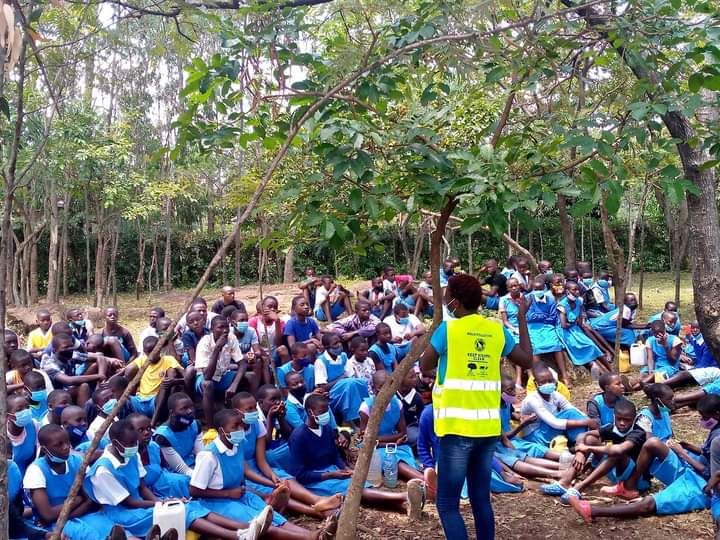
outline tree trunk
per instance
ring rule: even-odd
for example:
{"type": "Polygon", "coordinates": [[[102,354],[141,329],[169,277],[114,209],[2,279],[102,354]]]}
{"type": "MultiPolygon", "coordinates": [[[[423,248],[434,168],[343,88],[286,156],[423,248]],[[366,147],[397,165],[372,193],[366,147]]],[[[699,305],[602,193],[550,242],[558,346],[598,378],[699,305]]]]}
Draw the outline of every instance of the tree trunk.
{"type": "Polygon", "coordinates": [[[564,266],[574,268],[577,262],[575,233],[573,221],[567,211],[567,204],[565,196],[557,194],[557,204],[563,241],[564,258],[565,256],[564,266]]]}
{"type": "Polygon", "coordinates": [[[145,282],[144,274],[145,266],[145,238],[142,232],[142,229],[138,221],[138,272],[136,278],[136,300],[139,300],[140,294],[144,292],[145,282]]]}
{"type": "Polygon", "coordinates": [[[645,219],[641,219],[640,241],[639,254],[640,267],[639,272],[638,300],[639,308],[642,309],[643,305],[644,277],[645,262],[644,260],[645,238],[645,219]]]}
{"type": "MultiPolygon", "coordinates": [[[[720,288],[720,222],[716,200],[717,180],[715,167],[702,167],[711,159],[704,145],[696,142],[696,133],[686,116],[680,110],[670,110],[660,117],[671,135],[677,142],[676,147],[682,163],[685,178],[694,184],[699,192],[698,196],[688,193],[688,235],[693,256],[691,260],[695,311],[702,332],[714,355],[720,358],[720,297],[717,293],[720,288]]],[[[606,23],[608,18],[592,6],[576,10],[579,16],[584,17],[589,27],[594,28],[612,46],[638,79],[647,83],[649,98],[654,94],[653,89],[659,90],[659,73],[648,71],[648,63],[634,52],[626,50],[621,44],[613,46],[614,40],[609,37],[606,23]]],[[[696,113],[699,123],[707,126],[716,125],[718,118],[717,110],[707,108],[696,113]]],[[[561,0],[567,7],[574,7],[573,0],[561,0]]]]}
{"type": "MultiPolygon", "coordinates": [[[[234,264],[234,281],[235,287],[240,287],[241,283],[241,259],[242,241],[241,232],[239,228],[234,240],[234,264]]],[[[239,219],[241,212],[240,206],[237,210],[236,220],[239,219]]]]}
{"type": "Polygon", "coordinates": [[[105,280],[105,246],[106,248],[105,231],[99,224],[96,238],[95,273],[95,284],[94,307],[101,307],[104,302],[105,280]]]}
{"type": "Polygon", "coordinates": [[[287,251],[285,258],[283,272],[283,284],[291,284],[294,280],[295,275],[294,274],[294,247],[290,246],[287,251]]]}
{"type": "Polygon", "coordinates": [[[213,179],[212,175],[208,175],[206,189],[207,187],[207,230],[209,235],[214,235],[215,231],[216,221],[215,217],[214,200],[215,199],[213,187],[213,179]]]}
{"type": "Polygon", "coordinates": [[[57,204],[57,181],[52,174],[50,179],[49,200],[49,233],[50,235],[48,253],[48,279],[46,297],[46,302],[50,304],[57,303],[59,264],[59,210],[57,204]]]}
{"type": "Polygon", "coordinates": [[[37,241],[34,241],[30,249],[29,287],[29,304],[32,305],[37,304],[39,296],[39,287],[38,264],[38,245],[37,241]]]}
{"type": "Polygon", "coordinates": [[[114,240],[110,259],[109,282],[111,290],[112,304],[117,307],[117,269],[117,256],[120,232],[118,223],[114,236],[114,240]]]}
{"type": "Polygon", "coordinates": [[[166,293],[172,288],[171,263],[172,246],[171,227],[172,201],[168,198],[166,206],[166,224],[165,248],[163,266],[163,287],[166,293]]]}
{"type": "Polygon", "coordinates": [[[84,223],[85,245],[86,281],[86,296],[89,301],[91,288],[91,266],[90,243],[89,203],[87,191],[86,190],[84,196],[85,202],[85,216],[84,223]]]}

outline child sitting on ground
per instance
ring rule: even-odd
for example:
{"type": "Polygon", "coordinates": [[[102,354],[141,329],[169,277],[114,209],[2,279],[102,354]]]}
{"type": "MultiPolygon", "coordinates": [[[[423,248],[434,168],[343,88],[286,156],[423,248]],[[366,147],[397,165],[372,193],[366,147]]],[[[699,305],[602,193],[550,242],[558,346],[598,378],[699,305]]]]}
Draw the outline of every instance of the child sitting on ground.
{"type": "Polygon", "coordinates": [[[50,344],[52,337],[51,327],[52,325],[52,317],[50,311],[46,309],[41,309],[36,312],[36,322],[38,327],[28,333],[26,348],[33,358],[39,360],[43,352],[50,344]]]}
{"type": "Polygon", "coordinates": [[[399,360],[399,357],[396,345],[392,342],[393,338],[390,326],[385,323],[379,323],[376,327],[376,342],[369,348],[369,355],[375,365],[375,370],[385,370],[392,373],[396,367],[399,360]]]}
{"type": "Polygon", "coordinates": [[[360,336],[356,336],[349,342],[349,350],[352,355],[349,360],[352,371],[352,377],[364,379],[368,386],[368,391],[369,395],[373,395],[373,386],[372,381],[373,375],[376,371],[375,365],[368,355],[368,344],[366,339],[360,336]]]}
{"type": "Polygon", "coordinates": [[[600,426],[612,424],[614,420],[614,409],[615,403],[624,395],[624,387],[621,379],[619,375],[612,373],[603,373],[597,381],[602,392],[595,394],[587,403],[586,408],[587,416],[598,421],[600,426]]]}
{"type": "Polygon", "coordinates": [[[190,476],[195,463],[195,456],[202,448],[202,435],[199,422],[195,419],[194,404],[187,394],[181,393],[174,393],[168,399],[169,420],[157,428],[154,439],[161,448],[162,456],[169,470],[190,476]]]}
{"type": "Polygon", "coordinates": [[[673,432],[670,414],[676,407],[674,400],[674,394],[671,388],[665,384],[658,383],[643,386],[644,392],[650,401],[649,405],[641,409],[636,420],[637,424],[648,433],[648,437],[653,436],[665,441],[670,440],[673,436],[673,432]]]}
{"type": "Polygon", "coordinates": [[[410,369],[405,375],[396,394],[402,405],[405,420],[407,436],[407,444],[415,450],[419,427],[419,418],[425,406],[422,398],[417,389],[420,381],[417,373],[414,369],[410,369]]]}

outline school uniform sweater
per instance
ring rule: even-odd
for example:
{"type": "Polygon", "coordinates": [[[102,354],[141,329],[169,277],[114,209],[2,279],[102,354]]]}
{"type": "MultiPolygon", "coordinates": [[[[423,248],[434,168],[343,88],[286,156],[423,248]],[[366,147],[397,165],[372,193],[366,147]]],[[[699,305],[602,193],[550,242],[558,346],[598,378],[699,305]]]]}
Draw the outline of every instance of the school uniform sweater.
{"type": "Polygon", "coordinates": [[[334,431],[328,426],[323,427],[319,436],[310,429],[307,424],[303,424],[294,430],[289,440],[289,445],[292,461],[295,467],[295,477],[301,484],[308,484],[322,481],[322,470],[334,465],[342,469],[346,468],[346,464],[341,457],[335,443],[334,431]]]}

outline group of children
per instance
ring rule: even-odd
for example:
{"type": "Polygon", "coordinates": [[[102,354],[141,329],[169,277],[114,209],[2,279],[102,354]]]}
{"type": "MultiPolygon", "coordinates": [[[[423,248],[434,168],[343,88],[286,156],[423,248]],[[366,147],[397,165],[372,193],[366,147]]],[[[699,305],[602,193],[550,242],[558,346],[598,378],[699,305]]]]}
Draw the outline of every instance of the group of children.
{"type": "MultiPolygon", "coordinates": [[[[5,348],[9,358],[7,431],[12,453],[9,476],[13,537],[40,538],[52,529],[82,460],[102,423],[111,422],[93,455],[63,533],[69,538],[158,537],[152,518],[156,501],[183,501],[186,529],[216,538],[331,538],[353,470],[349,465],[351,440],[376,445],[381,460],[390,446],[398,459],[398,476],[408,484],[404,492],[365,487],[361,498],[367,504],[419,517],[424,502],[435,498],[438,440],[433,430],[432,380],[421,377],[418,369],[410,370],[383,415],[377,442],[361,439],[379,391],[426,327],[420,319],[434,312],[430,272],[420,284],[387,266],[366,291],[350,292],[327,276],[316,277],[312,268],[284,316],[275,297],[264,296],[251,316],[230,286],[211,307],[199,297],[175,326],[161,308],[152,308],[137,347],[130,331],[121,325],[117,308],[106,308],[102,328],[96,330],[80,309],[69,309],[56,323],[46,309],[37,312],[37,325],[20,349],[17,335],[6,329],[5,348]],[[132,378],[150,362],[125,406],[115,411],[117,402],[132,378]],[[287,520],[285,515],[310,516],[321,523],[311,530],[287,520]],[[158,355],[150,355],[164,332],[174,336],[158,355]]],[[[559,495],[585,518],[673,513],[709,506],[708,492],[720,479],[711,475],[720,417],[720,370],[694,324],[690,336],[681,340],[679,319],[672,303],[647,326],[635,323],[636,300],[628,293],[621,312],[609,303],[607,274],[594,279],[585,269],[567,269],[563,275],[553,273],[548,263],[541,263],[542,275],[528,279],[526,260],[514,257],[501,272],[494,260],[485,263],[485,308],[498,308],[504,325],[511,329],[521,301],[528,303],[527,320],[536,362],[532,372],[503,377],[500,409],[503,431],[493,458],[492,490],[500,493],[523,490],[523,477],[554,480],[541,489],[549,495],[559,495]],[[623,330],[646,339],[649,371],[633,381],[610,374],[612,337],[598,321],[614,321],[622,315],[623,330]],[[598,365],[601,391],[582,412],[570,403],[564,353],[577,365],[598,365]],[[589,507],[581,492],[604,475],[615,483],[609,493],[621,497],[638,496],[652,476],[668,486],[658,494],[621,507],[589,507]],[[695,405],[710,434],[703,448],[673,442],[669,412],[683,405],[695,405]],[[651,404],[638,412],[625,394],[644,390],[651,404]],[[675,396],[672,387],[696,382],[702,388],[675,396]],[[664,384],[652,384],[654,374],[663,373],[664,384]],[[543,363],[554,359],[557,373],[543,363]],[[515,395],[528,389],[520,405],[515,395]],[[681,361],[693,368],[679,371],[681,361]]],[[[458,260],[448,259],[439,270],[441,286],[459,270],[458,260]]]]}

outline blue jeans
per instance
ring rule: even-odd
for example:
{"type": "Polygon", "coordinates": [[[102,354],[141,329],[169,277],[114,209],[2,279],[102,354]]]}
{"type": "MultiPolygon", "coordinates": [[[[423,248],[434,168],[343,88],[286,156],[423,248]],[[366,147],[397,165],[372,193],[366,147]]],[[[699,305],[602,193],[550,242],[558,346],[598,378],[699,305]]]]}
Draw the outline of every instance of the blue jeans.
{"type": "Polygon", "coordinates": [[[440,438],[438,454],[438,484],[436,505],[446,538],[454,540],[464,540],[468,538],[467,531],[459,509],[459,503],[464,481],[467,477],[468,492],[476,528],[476,539],[494,539],[494,519],[490,496],[490,484],[494,449],[499,437],[472,438],[455,435],[447,435],[440,438]]]}

